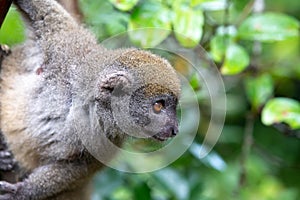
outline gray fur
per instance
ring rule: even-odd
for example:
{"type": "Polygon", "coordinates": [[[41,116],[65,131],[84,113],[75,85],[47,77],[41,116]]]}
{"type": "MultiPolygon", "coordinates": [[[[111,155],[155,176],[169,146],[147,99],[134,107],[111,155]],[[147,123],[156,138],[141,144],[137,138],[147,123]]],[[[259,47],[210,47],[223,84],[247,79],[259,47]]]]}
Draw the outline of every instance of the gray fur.
{"type": "Polygon", "coordinates": [[[0,182],[0,190],[4,192],[0,199],[13,199],[17,200],[34,199],[86,199],[88,182],[95,172],[102,168],[102,164],[93,157],[86,147],[94,147],[106,160],[110,160],[116,152],[101,138],[105,137],[110,139],[114,144],[120,145],[125,137],[127,131],[139,130],[146,133],[150,137],[156,134],[156,139],[163,140],[177,132],[177,123],[175,111],[180,90],[179,81],[175,72],[167,61],[147,52],[135,49],[108,50],[97,44],[97,40],[89,31],[78,25],[72,17],[57,3],[53,0],[15,0],[14,2],[25,17],[30,28],[28,38],[24,45],[14,48],[11,55],[3,60],[1,75],[1,127],[11,150],[19,164],[29,173],[28,177],[15,184],[0,182]],[[170,105],[159,115],[152,112],[151,107],[158,96],[163,97],[168,97],[172,96],[170,105]],[[167,90],[150,87],[139,94],[142,98],[132,98],[136,90],[151,82],[160,83],[169,89],[167,90]],[[124,110],[127,104],[131,114],[119,122],[114,116],[122,116],[127,114],[124,110]],[[141,119],[149,118],[147,124],[139,122],[139,115],[141,119]],[[112,114],[115,109],[121,111],[116,115],[112,114]],[[140,105],[140,109],[130,105],[140,105]],[[94,138],[98,138],[99,142],[95,143],[94,138]],[[119,101],[111,101],[114,97],[119,101]]]}

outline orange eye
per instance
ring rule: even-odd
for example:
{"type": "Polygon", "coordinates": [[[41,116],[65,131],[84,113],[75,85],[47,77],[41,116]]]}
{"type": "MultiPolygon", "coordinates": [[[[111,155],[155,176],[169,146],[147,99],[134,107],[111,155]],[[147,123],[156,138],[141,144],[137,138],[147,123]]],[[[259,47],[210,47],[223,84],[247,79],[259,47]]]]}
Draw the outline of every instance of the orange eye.
{"type": "Polygon", "coordinates": [[[153,106],[154,112],[156,113],[160,113],[163,108],[163,104],[160,102],[155,102],[153,106]]]}

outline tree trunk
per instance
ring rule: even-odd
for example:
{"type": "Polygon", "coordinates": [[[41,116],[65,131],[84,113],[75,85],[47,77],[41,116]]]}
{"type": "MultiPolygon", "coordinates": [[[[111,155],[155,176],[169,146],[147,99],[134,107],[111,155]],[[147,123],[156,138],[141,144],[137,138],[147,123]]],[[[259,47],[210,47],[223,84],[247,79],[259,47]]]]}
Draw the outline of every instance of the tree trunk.
{"type": "Polygon", "coordinates": [[[82,18],[82,14],[79,7],[78,0],[56,0],[75,18],[78,22],[81,22],[82,18]]]}

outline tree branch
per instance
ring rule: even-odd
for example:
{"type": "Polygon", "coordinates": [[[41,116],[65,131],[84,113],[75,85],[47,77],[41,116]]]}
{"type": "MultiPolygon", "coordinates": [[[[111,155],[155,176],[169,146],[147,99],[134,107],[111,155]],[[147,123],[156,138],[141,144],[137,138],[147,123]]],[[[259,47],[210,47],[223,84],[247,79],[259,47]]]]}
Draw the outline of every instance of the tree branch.
{"type": "MultiPolygon", "coordinates": [[[[241,172],[240,170],[239,181],[238,189],[237,193],[239,194],[239,191],[246,185],[247,181],[247,174],[246,163],[251,152],[252,147],[253,143],[253,133],[254,123],[256,115],[256,112],[252,110],[246,117],[246,122],[244,136],[243,140],[242,149],[240,160],[241,172]]],[[[253,48],[252,47],[253,61],[252,66],[253,66],[257,69],[259,65],[259,61],[258,59],[260,58],[262,49],[261,48],[261,43],[258,41],[254,41],[253,48]]],[[[265,0],[254,0],[253,4],[253,8],[252,12],[255,13],[259,13],[263,12],[265,6],[264,1],[265,0]]]]}
{"type": "Polygon", "coordinates": [[[58,0],[59,3],[74,17],[78,22],[82,21],[82,14],[79,7],[78,0],[58,0]]]}
{"type": "Polygon", "coordinates": [[[12,3],[12,0],[1,0],[0,3],[0,29],[2,25],[9,9],[12,3]]]}

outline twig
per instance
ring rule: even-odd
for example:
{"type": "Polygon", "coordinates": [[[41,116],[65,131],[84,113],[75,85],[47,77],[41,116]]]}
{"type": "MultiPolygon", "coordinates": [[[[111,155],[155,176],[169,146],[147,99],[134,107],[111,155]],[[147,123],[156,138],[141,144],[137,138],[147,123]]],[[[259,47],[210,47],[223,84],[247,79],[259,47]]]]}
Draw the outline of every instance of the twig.
{"type": "Polygon", "coordinates": [[[82,16],[83,18],[81,11],[79,7],[79,4],[78,0],[58,0],[58,1],[72,16],[79,22],[83,21],[82,20],[82,16]]]}
{"type": "Polygon", "coordinates": [[[226,0],[226,7],[224,13],[224,22],[223,23],[226,28],[229,24],[229,20],[230,14],[229,16],[229,11],[231,0],[226,0]]]}
{"type": "Polygon", "coordinates": [[[236,21],[234,24],[234,25],[239,26],[242,22],[251,12],[253,8],[254,0],[253,0],[249,2],[248,3],[244,8],[240,16],[236,21]]]}
{"type": "Polygon", "coordinates": [[[246,162],[250,153],[251,153],[251,149],[253,144],[253,130],[255,117],[253,113],[249,113],[251,114],[248,114],[246,119],[246,123],[243,141],[241,156],[240,162],[241,166],[241,170],[239,178],[239,189],[246,185],[247,179],[246,162]]]}
{"type": "MultiPolygon", "coordinates": [[[[252,147],[253,143],[253,133],[254,123],[256,115],[256,111],[252,109],[250,113],[246,116],[246,122],[244,136],[243,140],[241,156],[240,161],[241,169],[239,179],[239,183],[237,193],[238,195],[240,191],[246,184],[247,182],[247,176],[246,163],[251,152],[252,147]]],[[[254,41],[254,43],[252,51],[253,54],[252,59],[252,64],[257,70],[259,65],[259,60],[261,53],[261,43],[257,41],[254,41]]],[[[259,13],[263,12],[264,8],[264,0],[254,0],[253,5],[253,13],[259,13]]]]}

